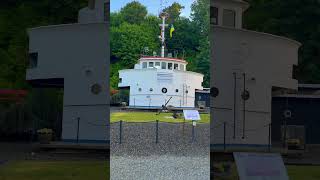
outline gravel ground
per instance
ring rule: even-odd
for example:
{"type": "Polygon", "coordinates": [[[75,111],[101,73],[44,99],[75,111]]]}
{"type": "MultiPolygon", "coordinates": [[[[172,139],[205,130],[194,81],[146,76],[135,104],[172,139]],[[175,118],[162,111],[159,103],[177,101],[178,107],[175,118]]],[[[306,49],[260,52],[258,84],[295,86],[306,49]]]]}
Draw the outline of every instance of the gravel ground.
{"type": "Polygon", "coordinates": [[[187,123],[183,127],[183,123],[159,123],[158,135],[159,143],[156,144],[156,123],[127,123],[123,122],[122,138],[122,142],[120,145],[119,130],[119,123],[113,123],[111,126],[111,142],[110,151],[111,155],[120,156],[139,156],[162,155],[194,156],[207,156],[210,151],[210,129],[209,124],[198,124],[195,128],[195,140],[196,141],[192,142],[192,125],[187,123]]]}
{"type": "Polygon", "coordinates": [[[110,148],[111,158],[111,179],[117,180],[118,179],[183,179],[187,180],[189,179],[196,180],[209,179],[210,175],[210,144],[210,129],[209,124],[198,124],[195,128],[195,141],[192,143],[192,125],[187,122],[183,128],[183,123],[159,123],[159,143],[155,144],[156,138],[156,123],[123,123],[122,140],[121,145],[119,142],[119,123],[115,123],[111,125],[111,144],[110,148]]]}
{"type": "Polygon", "coordinates": [[[111,174],[111,180],[209,180],[210,176],[210,166],[209,157],[197,157],[169,156],[163,155],[161,156],[156,156],[134,157],[129,157],[111,156],[111,165],[110,170],[111,174]]]}

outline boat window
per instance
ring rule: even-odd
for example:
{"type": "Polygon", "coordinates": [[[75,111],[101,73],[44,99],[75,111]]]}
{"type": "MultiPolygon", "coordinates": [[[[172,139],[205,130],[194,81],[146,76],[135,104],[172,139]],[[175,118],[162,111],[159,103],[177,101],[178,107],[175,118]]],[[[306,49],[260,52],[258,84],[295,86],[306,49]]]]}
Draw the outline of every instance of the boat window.
{"type": "Polygon", "coordinates": [[[178,70],[178,64],[175,63],[174,65],[174,69],[177,70],[178,70]]]}
{"type": "Polygon", "coordinates": [[[178,89],[175,90],[177,94],[179,91],[178,89]]]}
{"type": "Polygon", "coordinates": [[[155,62],[155,66],[159,66],[160,68],[160,62],[155,62]]]}
{"type": "Polygon", "coordinates": [[[184,71],[184,65],[182,64],[180,64],[180,70],[183,71],[184,71]]]}
{"type": "Polygon", "coordinates": [[[154,66],[154,62],[149,62],[149,68],[153,68],[154,66]]]}
{"type": "Polygon", "coordinates": [[[163,94],[167,93],[167,88],[162,88],[162,93],[165,93],[163,94]]]}
{"type": "Polygon", "coordinates": [[[168,63],[168,69],[172,70],[172,63],[168,63]]]}
{"type": "Polygon", "coordinates": [[[147,68],[147,62],[143,62],[142,64],[142,68],[147,68]]]}
{"type": "Polygon", "coordinates": [[[161,69],[166,69],[166,62],[162,62],[161,65],[161,69]]]}

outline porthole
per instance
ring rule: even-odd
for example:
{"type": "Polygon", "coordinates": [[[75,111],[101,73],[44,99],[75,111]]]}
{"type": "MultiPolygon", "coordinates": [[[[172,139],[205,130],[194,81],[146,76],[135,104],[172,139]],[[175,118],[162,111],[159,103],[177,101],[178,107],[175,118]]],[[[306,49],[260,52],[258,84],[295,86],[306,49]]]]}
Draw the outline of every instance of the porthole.
{"type": "Polygon", "coordinates": [[[88,77],[92,76],[92,71],[89,69],[88,68],[85,72],[85,75],[88,77]]]}
{"type": "Polygon", "coordinates": [[[188,93],[188,90],[186,90],[186,93],[188,93]]]}
{"type": "Polygon", "coordinates": [[[99,84],[95,84],[91,86],[91,92],[96,95],[100,93],[102,89],[102,88],[99,84]]]}
{"type": "Polygon", "coordinates": [[[143,89],[139,88],[138,91],[141,92],[142,90],[143,89]]]}
{"type": "Polygon", "coordinates": [[[180,90],[176,89],[175,92],[178,93],[179,91],[180,90]]]}
{"type": "Polygon", "coordinates": [[[167,88],[162,88],[162,93],[167,93],[167,88]]]}
{"type": "Polygon", "coordinates": [[[153,88],[150,88],[150,92],[154,91],[153,90],[153,88]]]}

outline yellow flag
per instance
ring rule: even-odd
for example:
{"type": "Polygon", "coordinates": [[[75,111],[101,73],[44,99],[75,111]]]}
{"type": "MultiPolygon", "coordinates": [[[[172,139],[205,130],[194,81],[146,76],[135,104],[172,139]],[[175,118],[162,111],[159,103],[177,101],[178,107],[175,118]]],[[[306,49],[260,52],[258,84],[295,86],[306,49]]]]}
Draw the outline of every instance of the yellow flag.
{"type": "Polygon", "coordinates": [[[173,25],[171,25],[170,32],[170,38],[172,38],[172,35],[175,30],[173,25]]]}

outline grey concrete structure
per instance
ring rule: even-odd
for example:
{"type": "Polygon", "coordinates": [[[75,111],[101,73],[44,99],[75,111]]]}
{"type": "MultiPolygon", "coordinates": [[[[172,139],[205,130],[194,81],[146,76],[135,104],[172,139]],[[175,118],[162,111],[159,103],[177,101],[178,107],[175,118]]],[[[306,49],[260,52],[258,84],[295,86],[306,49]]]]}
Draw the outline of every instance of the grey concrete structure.
{"type": "Polygon", "coordinates": [[[218,146],[226,143],[227,145],[240,147],[255,146],[267,146],[269,142],[269,125],[271,122],[271,110],[272,88],[297,89],[297,80],[292,78],[293,66],[298,64],[298,51],[300,43],[286,38],[264,33],[242,29],[242,14],[250,5],[242,0],[213,0],[211,3],[211,30],[210,34],[211,38],[211,86],[219,89],[219,95],[211,99],[211,143],[212,147],[218,146]],[[249,100],[244,100],[242,96],[245,89],[249,94],[249,100]],[[224,136],[224,121],[226,124],[226,136],[224,136]]]}
{"type": "Polygon", "coordinates": [[[109,140],[108,128],[109,130],[109,59],[110,58],[108,25],[109,1],[105,0],[97,0],[95,1],[89,1],[89,7],[80,10],[78,23],[33,28],[28,30],[29,38],[30,67],[27,71],[26,75],[26,79],[34,85],[38,86],[51,87],[64,87],[62,134],[62,140],[67,141],[92,142],[105,142],[109,140]]]}

